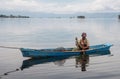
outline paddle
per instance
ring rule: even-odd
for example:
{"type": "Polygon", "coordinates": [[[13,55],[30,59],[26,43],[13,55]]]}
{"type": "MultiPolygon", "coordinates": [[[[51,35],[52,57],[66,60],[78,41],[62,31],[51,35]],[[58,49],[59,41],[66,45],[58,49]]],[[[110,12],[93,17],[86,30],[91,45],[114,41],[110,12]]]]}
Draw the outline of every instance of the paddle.
{"type": "Polygon", "coordinates": [[[78,38],[77,37],[75,38],[76,46],[78,46],[78,38]]]}

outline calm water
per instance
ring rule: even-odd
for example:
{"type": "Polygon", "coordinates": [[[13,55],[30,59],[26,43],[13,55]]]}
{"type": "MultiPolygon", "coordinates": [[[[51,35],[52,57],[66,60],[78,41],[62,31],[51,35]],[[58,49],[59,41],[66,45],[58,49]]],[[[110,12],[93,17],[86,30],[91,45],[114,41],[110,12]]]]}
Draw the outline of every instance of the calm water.
{"type": "Polygon", "coordinates": [[[120,20],[113,18],[96,18],[76,19],[71,19],[63,18],[59,19],[51,18],[47,19],[47,18],[42,19],[38,18],[18,19],[1,19],[0,17],[0,46],[11,46],[15,47],[36,48],[48,48],[67,47],[75,47],[75,37],[81,38],[80,37],[82,32],[86,32],[91,45],[99,44],[108,42],[114,44],[114,45],[110,50],[112,55],[114,56],[107,55],[101,56],[89,57],[89,61],[87,61],[87,65],[86,70],[85,72],[82,72],[79,64],[77,65],[76,61],[76,57],[64,58],[51,58],[35,60],[30,60],[32,59],[22,57],[22,55],[20,51],[16,49],[10,49],[0,48],[0,79],[57,79],[108,79],[119,79],[120,77],[120,56],[120,52],[119,54],[120,48],[120,20]],[[15,69],[19,69],[18,71],[15,69]]]}

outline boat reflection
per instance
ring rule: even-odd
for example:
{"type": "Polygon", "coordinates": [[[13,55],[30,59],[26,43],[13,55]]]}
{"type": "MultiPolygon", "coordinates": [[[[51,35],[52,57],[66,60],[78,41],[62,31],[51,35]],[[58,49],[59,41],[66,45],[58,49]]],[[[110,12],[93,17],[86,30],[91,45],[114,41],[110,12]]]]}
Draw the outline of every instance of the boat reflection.
{"type": "Polygon", "coordinates": [[[76,68],[81,67],[81,71],[86,71],[86,67],[89,63],[89,55],[83,54],[79,56],[76,56],[76,68]]]}
{"type": "MultiPolygon", "coordinates": [[[[80,55],[75,57],[76,65],[75,64],[76,68],[80,67],[81,69],[81,71],[86,71],[86,67],[90,66],[89,65],[90,57],[89,59],[90,56],[84,53],[80,55]]],[[[109,50],[102,52],[99,54],[93,55],[96,56],[109,55],[111,54],[109,50]]],[[[97,53],[97,52],[96,51],[96,53],[97,53]]]]}
{"type": "MultiPolygon", "coordinates": [[[[29,68],[35,65],[47,63],[52,62],[54,62],[54,64],[59,66],[63,66],[66,60],[67,59],[71,57],[74,57],[72,56],[64,56],[60,57],[50,57],[46,58],[34,59],[30,59],[24,60],[21,67],[14,70],[9,71],[0,75],[0,79],[4,76],[6,76],[10,74],[11,73],[17,72],[18,71],[23,70],[27,68],[29,68]]],[[[87,69],[85,68],[89,66],[89,64],[91,55],[86,55],[84,52],[82,55],[81,53],[78,57],[78,54],[77,56],[73,56],[75,57],[75,61],[76,61],[75,67],[78,68],[80,67],[81,69],[81,71],[86,71],[87,69]]],[[[96,52],[96,55],[93,56],[95,56],[110,55],[111,54],[109,50],[106,51],[102,52],[104,51],[100,52],[96,52]]]]}
{"type": "MultiPolygon", "coordinates": [[[[54,64],[59,66],[63,66],[66,60],[67,59],[71,57],[72,56],[63,56],[61,57],[50,57],[46,58],[34,59],[30,59],[24,60],[22,66],[20,68],[21,70],[34,66],[32,65],[42,64],[50,62],[54,62],[54,64]]],[[[86,55],[85,53],[78,56],[75,56],[76,66],[75,64],[76,68],[81,67],[81,71],[86,71],[86,68],[89,64],[90,59],[88,58],[92,56],[90,55],[86,55]]],[[[106,55],[110,54],[110,52],[108,49],[108,51],[100,52],[96,52],[96,55],[93,56],[96,56],[106,55]]]]}
{"type": "MultiPolygon", "coordinates": [[[[52,62],[56,65],[61,66],[63,66],[66,60],[67,59],[71,57],[74,57],[72,56],[62,56],[60,57],[50,57],[46,58],[34,59],[30,59],[24,60],[22,66],[21,65],[20,69],[23,70],[27,68],[31,67],[35,65],[47,63],[52,62]]],[[[79,55],[75,56],[76,65],[75,66],[76,68],[81,67],[81,71],[86,71],[86,68],[89,64],[90,59],[88,58],[92,56],[90,55],[91,56],[84,54],[86,53],[82,54],[81,54],[78,56],[79,55]]],[[[99,52],[96,52],[96,55],[93,56],[96,56],[109,55],[110,53],[109,49],[108,51],[104,51],[103,53],[103,50],[100,54],[100,51],[98,55],[97,53],[99,52]]]]}
{"type": "Polygon", "coordinates": [[[67,59],[62,59],[64,60],[59,60],[54,62],[55,65],[62,66],[65,64],[66,60],[67,59]]]}
{"type": "Polygon", "coordinates": [[[24,60],[22,66],[19,68],[22,70],[33,66],[38,64],[42,64],[52,62],[54,62],[54,64],[60,66],[64,66],[62,65],[66,62],[64,61],[70,57],[71,56],[64,56],[60,57],[50,57],[46,58],[34,59],[30,59],[24,60]]]}

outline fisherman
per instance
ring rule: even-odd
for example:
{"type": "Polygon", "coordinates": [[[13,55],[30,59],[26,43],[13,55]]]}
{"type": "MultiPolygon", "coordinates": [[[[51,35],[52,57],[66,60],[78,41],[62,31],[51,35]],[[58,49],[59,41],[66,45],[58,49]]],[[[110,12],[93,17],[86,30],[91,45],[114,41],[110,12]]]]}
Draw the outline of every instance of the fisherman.
{"type": "Polygon", "coordinates": [[[82,51],[89,49],[89,43],[86,37],[87,37],[87,35],[84,31],[81,36],[82,36],[82,37],[79,41],[77,37],[75,38],[76,40],[76,45],[78,50],[84,50],[82,51]]]}

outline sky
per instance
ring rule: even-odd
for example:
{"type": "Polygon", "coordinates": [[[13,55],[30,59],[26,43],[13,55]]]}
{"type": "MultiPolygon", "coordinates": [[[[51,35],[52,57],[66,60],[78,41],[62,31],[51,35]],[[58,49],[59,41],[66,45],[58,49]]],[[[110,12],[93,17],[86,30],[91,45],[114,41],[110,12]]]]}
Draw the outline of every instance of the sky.
{"type": "Polygon", "coordinates": [[[5,11],[8,12],[35,12],[49,13],[60,14],[71,14],[81,12],[120,12],[120,0],[0,0],[0,13],[5,12],[5,11]]]}

